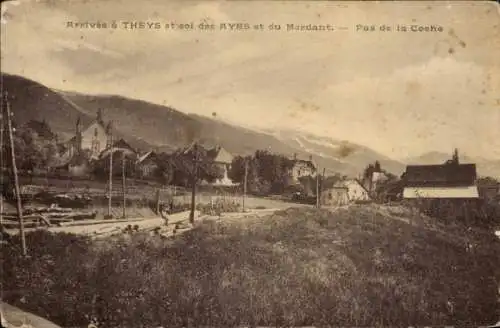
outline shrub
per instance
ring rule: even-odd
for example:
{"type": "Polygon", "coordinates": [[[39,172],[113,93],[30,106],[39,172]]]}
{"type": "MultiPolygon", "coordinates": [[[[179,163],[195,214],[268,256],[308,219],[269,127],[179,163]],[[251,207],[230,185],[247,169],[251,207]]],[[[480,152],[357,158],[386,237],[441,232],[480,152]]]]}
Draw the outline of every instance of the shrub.
{"type": "Polygon", "coordinates": [[[203,214],[217,214],[224,213],[239,212],[241,209],[239,202],[222,198],[218,198],[213,204],[198,204],[197,209],[203,214]]]}
{"type": "Polygon", "coordinates": [[[497,228],[500,224],[500,204],[497,200],[491,199],[465,200],[453,200],[437,199],[433,200],[423,199],[405,203],[406,206],[414,208],[422,213],[437,219],[442,223],[455,225],[456,224],[462,225],[467,228],[470,227],[475,227],[491,229],[497,228]]]}

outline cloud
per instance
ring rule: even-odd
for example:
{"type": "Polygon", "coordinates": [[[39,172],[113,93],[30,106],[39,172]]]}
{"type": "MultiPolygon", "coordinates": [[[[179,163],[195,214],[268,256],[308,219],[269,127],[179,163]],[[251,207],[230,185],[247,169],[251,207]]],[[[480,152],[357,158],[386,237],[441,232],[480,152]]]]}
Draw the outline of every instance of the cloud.
{"type": "Polygon", "coordinates": [[[53,42],[61,48],[57,49],[57,48],[53,51],[68,50],[74,51],[76,52],[82,50],[82,49],[91,51],[96,53],[114,58],[122,58],[123,54],[117,52],[112,50],[107,49],[91,43],[80,40],[60,39],[54,39],[53,42]]]}
{"type": "Polygon", "coordinates": [[[500,149],[500,130],[496,128],[500,125],[500,109],[496,104],[497,95],[492,91],[485,91],[484,86],[488,74],[485,69],[472,63],[463,63],[450,58],[441,58],[437,57],[424,64],[412,66],[398,70],[388,77],[360,77],[349,82],[333,85],[316,95],[317,99],[326,99],[320,106],[333,109],[329,111],[331,119],[323,123],[331,125],[331,135],[335,137],[348,136],[354,141],[366,144],[370,143],[380,150],[402,158],[407,152],[423,152],[429,149],[448,150],[453,147],[465,148],[468,153],[488,153],[500,157],[500,152],[491,147],[492,143],[499,143],[496,149],[500,149]]]}
{"type": "Polygon", "coordinates": [[[449,151],[449,146],[457,144],[478,153],[492,154],[490,146],[500,139],[495,126],[499,118],[500,99],[494,92],[500,86],[500,71],[496,58],[500,57],[498,14],[491,5],[414,5],[351,3],[343,7],[331,2],[178,2],[150,1],[146,4],[124,0],[107,1],[49,2],[32,2],[9,8],[9,22],[2,31],[2,64],[12,73],[24,75],[53,87],[91,93],[118,94],[173,106],[183,111],[209,114],[216,111],[220,117],[242,124],[274,129],[286,127],[358,142],[395,156],[435,149],[449,151]],[[350,30],[327,33],[273,31],[255,32],[116,30],[68,29],[65,22],[112,21],[154,21],[184,23],[206,21],[214,23],[229,22],[296,24],[318,23],[346,26],[350,30]],[[361,33],[353,30],[356,24],[439,24],[445,27],[444,33],[361,33]]]}

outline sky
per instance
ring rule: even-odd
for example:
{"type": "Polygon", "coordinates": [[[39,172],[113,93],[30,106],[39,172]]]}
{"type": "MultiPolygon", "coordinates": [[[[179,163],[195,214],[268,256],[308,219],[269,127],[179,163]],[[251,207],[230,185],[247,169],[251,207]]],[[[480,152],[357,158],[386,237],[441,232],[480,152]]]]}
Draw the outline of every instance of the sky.
{"type": "Polygon", "coordinates": [[[214,111],[219,119],[250,128],[273,130],[296,130],[362,144],[393,158],[399,159],[432,151],[451,152],[455,147],[470,156],[500,160],[500,7],[492,2],[400,2],[392,3],[269,1],[164,1],[94,0],[36,1],[2,2],[1,58],[3,72],[21,75],[53,88],[95,94],[115,94],[171,106],[181,111],[210,116],[214,111]],[[330,24],[334,31],[286,31],[286,24],[330,24]],[[442,26],[442,32],[396,32],[396,25],[442,26]],[[160,23],[161,29],[129,29],[122,23],[133,22],[160,23]],[[107,29],[68,27],[68,22],[107,23],[107,29]],[[250,30],[220,30],[220,23],[249,23],[250,30]],[[170,29],[171,24],[191,24],[196,28],[190,30],[170,29]],[[200,22],[216,25],[215,30],[199,30],[200,22]],[[376,31],[357,30],[361,26],[375,26],[376,31]],[[379,31],[380,24],[391,26],[392,31],[379,31]],[[269,30],[269,24],[280,25],[280,30],[269,30]],[[255,24],[263,24],[264,30],[254,30],[255,24]],[[114,20],[118,25],[117,29],[109,28],[114,20]]]}

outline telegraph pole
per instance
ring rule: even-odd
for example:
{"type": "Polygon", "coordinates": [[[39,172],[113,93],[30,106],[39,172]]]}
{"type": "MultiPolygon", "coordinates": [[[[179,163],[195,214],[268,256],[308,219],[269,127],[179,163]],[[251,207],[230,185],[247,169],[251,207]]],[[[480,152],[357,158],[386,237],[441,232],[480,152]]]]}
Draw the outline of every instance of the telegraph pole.
{"type": "Polygon", "coordinates": [[[243,192],[242,207],[243,212],[245,212],[245,202],[247,191],[247,185],[248,167],[248,161],[249,160],[245,159],[245,163],[244,178],[243,192]]]}
{"type": "MultiPolygon", "coordinates": [[[[319,194],[321,194],[323,190],[323,183],[325,175],[326,169],[327,168],[323,168],[323,171],[321,177],[321,185],[320,183],[318,190],[319,188],[319,194]]],[[[321,206],[321,199],[320,197],[319,206],[320,208],[321,206]]]]}
{"type": "Polygon", "coordinates": [[[320,206],[320,202],[319,185],[319,178],[320,176],[319,171],[319,167],[317,167],[316,182],[316,207],[319,208],[320,206]]]}
{"type": "Polygon", "coordinates": [[[23,256],[27,256],[27,252],[25,236],[24,227],[24,223],[22,211],[22,207],[18,175],[15,157],[14,140],[13,136],[13,132],[11,118],[13,116],[10,110],[10,105],[6,96],[5,100],[7,115],[8,129],[10,142],[11,154],[12,166],[12,170],[14,177],[15,187],[15,191],[17,202],[17,212],[19,223],[19,228],[21,240],[21,244],[22,252],[23,256]]]}
{"type": "Polygon", "coordinates": [[[108,201],[108,217],[111,218],[112,197],[112,187],[113,167],[113,139],[112,132],[111,130],[109,131],[110,135],[109,136],[110,140],[110,144],[109,165],[109,172],[108,201]]]}
{"type": "Polygon", "coordinates": [[[0,196],[0,222],[3,222],[3,216],[4,206],[3,202],[4,188],[4,179],[3,181],[4,175],[4,146],[3,148],[4,142],[4,117],[3,108],[2,106],[2,111],[0,114],[0,124],[1,122],[0,129],[0,158],[1,176],[0,174],[1,182],[0,180],[1,185],[0,187],[2,191],[2,193],[0,196]]]}
{"type": "Polygon", "coordinates": [[[199,157],[197,144],[196,143],[193,145],[193,149],[194,153],[193,156],[194,166],[192,174],[192,188],[191,203],[191,207],[189,219],[190,223],[192,224],[194,223],[195,207],[196,187],[198,176],[198,165],[199,157]]]}
{"type": "Polygon", "coordinates": [[[125,165],[125,154],[126,153],[122,152],[122,185],[123,203],[123,209],[122,207],[123,213],[122,215],[124,219],[126,216],[126,184],[125,165]]]}

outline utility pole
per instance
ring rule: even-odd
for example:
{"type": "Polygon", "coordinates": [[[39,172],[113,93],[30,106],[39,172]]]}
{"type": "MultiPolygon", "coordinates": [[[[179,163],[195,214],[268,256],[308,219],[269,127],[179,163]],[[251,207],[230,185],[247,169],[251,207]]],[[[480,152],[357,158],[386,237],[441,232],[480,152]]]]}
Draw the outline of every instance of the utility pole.
{"type": "Polygon", "coordinates": [[[192,174],[192,187],[191,204],[191,208],[190,213],[189,220],[191,224],[194,224],[195,207],[196,191],[196,187],[198,176],[198,164],[199,158],[198,147],[196,143],[193,146],[193,153],[194,151],[193,158],[194,166],[192,174]]]}
{"type": "Polygon", "coordinates": [[[126,216],[126,184],[125,165],[125,154],[126,153],[122,152],[122,186],[123,204],[123,209],[122,207],[123,213],[122,215],[124,219],[126,216]]]}
{"type": "Polygon", "coordinates": [[[157,188],[156,191],[156,214],[159,215],[160,213],[160,188],[157,188]]]}
{"type": "Polygon", "coordinates": [[[110,141],[109,146],[110,146],[109,163],[109,172],[108,201],[108,218],[111,218],[112,197],[112,187],[113,167],[113,139],[112,132],[110,129],[109,133],[109,137],[110,141]]]}
{"type": "Polygon", "coordinates": [[[319,184],[319,178],[320,176],[319,171],[319,167],[317,167],[316,182],[316,207],[319,208],[320,206],[320,201],[319,184]]]}
{"type": "Polygon", "coordinates": [[[245,202],[247,191],[247,186],[248,168],[248,161],[249,160],[245,159],[244,180],[243,193],[242,205],[242,209],[244,213],[245,211],[245,202]]]}
{"type": "Polygon", "coordinates": [[[18,175],[15,157],[14,141],[13,134],[12,123],[11,119],[13,115],[10,110],[10,105],[7,98],[7,93],[5,100],[7,115],[8,129],[10,141],[11,154],[12,166],[12,171],[14,176],[15,188],[15,193],[17,201],[17,212],[19,223],[19,228],[21,239],[21,244],[22,252],[23,256],[27,256],[27,252],[25,236],[24,227],[24,223],[22,211],[22,207],[18,175]]]}
{"type": "Polygon", "coordinates": [[[0,121],[1,125],[0,126],[0,158],[1,176],[0,174],[1,181],[0,181],[2,193],[0,196],[0,223],[3,222],[3,213],[4,209],[3,198],[5,192],[4,189],[4,135],[4,120],[3,105],[2,107],[2,111],[0,114],[0,121]]]}
{"type": "MultiPolygon", "coordinates": [[[[319,194],[321,194],[323,190],[323,185],[326,169],[327,168],[323,168],[323,171],[321,177],[321,183],[319,185],[319,194]]],[[[319,207],[321,207],[321,200],[320,198],[319,207]]]]}

